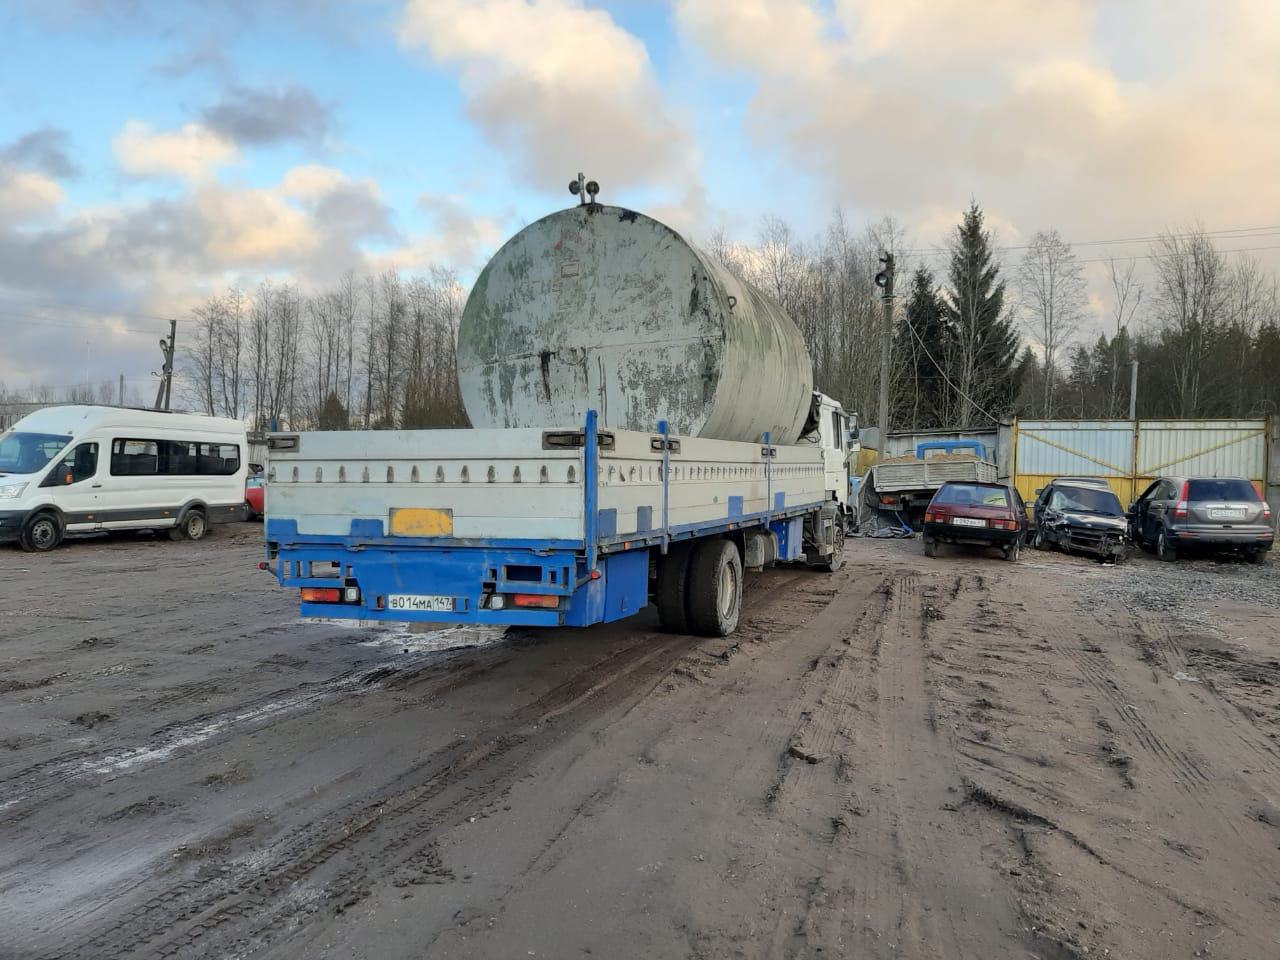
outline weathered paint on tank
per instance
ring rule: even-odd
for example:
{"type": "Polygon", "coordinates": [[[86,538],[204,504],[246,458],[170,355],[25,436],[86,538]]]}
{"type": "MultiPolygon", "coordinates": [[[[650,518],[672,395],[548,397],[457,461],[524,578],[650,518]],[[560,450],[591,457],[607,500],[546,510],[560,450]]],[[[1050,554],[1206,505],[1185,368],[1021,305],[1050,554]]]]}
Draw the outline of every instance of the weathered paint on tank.
{"type": "Polygon", "coordinates": [[[741,281],[659,221],[616,207],[593,205],[559,211],[525,228],[502,247],[481,273],[466,304],[460,326],[458,363],[462,397],[475,427],[561,426],[580,422],[588,409],[597,409],[602,426],[650,431],[664,419],[675,434],[754,442],[768,431],[778,444],[796,441],[809,411],[812,388],[811,364],[799,329],[773,300],[741,281]]]}

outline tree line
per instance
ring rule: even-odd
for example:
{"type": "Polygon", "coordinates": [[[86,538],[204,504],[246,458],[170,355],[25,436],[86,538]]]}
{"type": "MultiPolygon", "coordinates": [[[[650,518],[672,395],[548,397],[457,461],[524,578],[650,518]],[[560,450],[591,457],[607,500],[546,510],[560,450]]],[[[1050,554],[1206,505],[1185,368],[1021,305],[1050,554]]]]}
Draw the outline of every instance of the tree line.
{"type": "MultiPolygon", "coordinates": [[[[1280,319],[1276,278],[1247,255],[1223,252],[1203,230],[1159,236],[1147,254],[1151,269],[1140,275],[1134,259],[1106,263],[1109,287],[1101,330],[1091,307],[1081,262],[1056,230],[1041,231],[1005,266],[976,202],[963,215],[950,236],[943,267],[935,274],[928,256],[905,248],[905,232],[890,219],[856,230],[837,209],[819,235],[803,241],[782,218],[767,216],[750,242],[737,242],[720,230],[704,244],[728,269],[775,297],[799,326],[810,349],[815,385],[872,424],[877,416],[883,301],[874,280],[882,251],[895,254],[898,284],[892,313],[890,419],[891,429],[975,428],[1011,418],[1114,418],[1128,413],[1131,363],[1138,361],[1137,414],[1146,417],[1253,417],[1280,413],[1280,319]]],[[[345,274],[326,289],[305,293],[290,281],[265,281],[252,291],[233,289],[206,298],[179,327],[180,362],[175,393],[188,407],[243,420],[257,429],[387,429],[468,425],[457,384],[456,343],[465,292],[454,272],[434,268],[419,276],[345,274]]],[[[118,385],[107,381],[65,397],[48,390],[20,397],[51,402],[113,402],[118,385]]],[[[128,402],[150,403],[130,389],[128,402]]]]}
{"type": "Polygon", "coordinates": [[[713,235],[710,251],[735,272],[776,297],[798,323],[811,349],[816,387],[841,400],[870,424],[877,416],[883,293],[872,284],[882,251],[895,254],[898,285],[892,315],[890,429],[977,428],[1013,418],[1124,418],[1129,409],[1132,362],[1137,360],[1136,414],[1148,418],[1249,418],[1280,414],[1280,307],[1276,277],[1247,254],[1223,252],[1203,229],[1159,235],[1143,258],[1152,266],[1143,280],[1135,259],[1109,259],[1104,267],[1108,288],[1101,328],[1086,329],[1092,311],[1083,265],[1057,230],[1038,231],[1006,270],[978,205],[973,202],[951,234],[941,276],[903,245],[902,230],[887,220],[852,237],[838,211],[825,232],[810,243],[800,243],[782,220],[765,218],[754,246],[734,245],[721,234],[713,235]]]}
{"type": "MultiPolygon", "coordinates": [[[[1092,312],[1082,263],[1056,229],[1036,233],[1007,269],[974,201],[950,235],[941,276],[905,245],[905,232],[890,219],[855,231],[838,209],[813,241],[802,241],[784,220],[767,215],[752,243],[740,243],[717,231],[704,246],[730,270],[778,300],[805,335],[817,386],[871,423],[877,418],[884,292],[874,283],[882,251],[895,254],[898,293],[892,311],[890,429],[975,428],[1015,417],[1099,419],[1129,415],[1130,363],[1138,361],[1137,415],[1149,417],[1254,417],[1280,412],[1280,327],[1276,279],[1250,257],[1221,252],[1203,230],[1160,236],[1152,243],[1145,281],[1134,259],[1107,261],[1108,301],[1103,327],[1083,335],[1092,312]]],[[[344,276],[328,289],[303,296],[294,284],[267,282],[251,296],[235,289],[201,303],[188,326],[183,384],[195,406],[265,428],[273,422],[291,429],[377,429],[467,425],[457,382],[457,335],[465,294],[452,271],[434,269],[424,276],[344,276]]]]}
{"type": "Polygon", "coordinates": [[[456,341],[464,294],[453,271],[433,268],[427,275],[404,278],[392,271],[360,279],[350,272],[328,288],[304,296],[294,284],[264,281],[251,297],[237,288],[209,298],[194,310],[184,351],[183,390],[189,401],[207,413],[243,419],[257,429],[387,429],[467,425],[456,376],[456,341]]]}

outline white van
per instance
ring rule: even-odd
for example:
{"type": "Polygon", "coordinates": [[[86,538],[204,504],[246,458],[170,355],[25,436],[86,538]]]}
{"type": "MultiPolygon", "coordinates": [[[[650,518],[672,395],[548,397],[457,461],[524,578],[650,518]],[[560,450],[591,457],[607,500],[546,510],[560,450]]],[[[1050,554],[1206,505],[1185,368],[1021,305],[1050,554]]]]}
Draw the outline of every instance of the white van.
{"type": "Polygon", "coordinates": [[[248,448],[244,426],[237,420],[127,408],[75,405],[45,408],[28,415],[0,435],[0,542],[17,540],[25,551],[47,551],[57,546],[65,533],[127,529],[167,529],[171,539],[200,539],[210,523],[245,520],[245,488],[248,448]]]}

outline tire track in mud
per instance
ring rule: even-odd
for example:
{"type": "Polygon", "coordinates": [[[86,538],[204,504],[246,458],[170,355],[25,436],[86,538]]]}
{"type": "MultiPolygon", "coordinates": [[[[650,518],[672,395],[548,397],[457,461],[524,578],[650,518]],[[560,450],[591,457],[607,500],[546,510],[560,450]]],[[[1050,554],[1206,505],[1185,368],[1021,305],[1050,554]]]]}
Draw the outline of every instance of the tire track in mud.
{"type": "Polygon", "coordinates": [[[960,594],[980,584],[970,577],[938,586],[928,575],[899,572],[886,576],[860,621],[811,664],[781,775],[766,806],[770,817],[794,823],[826,851],[808,874],[771,893],[759,913],[775,913],[777,920],[760,945],[760,957],[863,956],[867,957],[997,955],[1021,932],[1020,914],[1009,892],[994,873],[953,885],[937,879],[936,872],[968,871],[982,859],[982,825],[974,814],[947,803],[961,782],[951,749],[936,720],[927,628],[960,594]],[[964,829],[952,835],[940,821],[947,812],[962,818],[964,829]],[[981,888],[981,920],[975,915],[974,886],[981,888]]]}
{"type": "Polygon", "coordinates": [[[78,752],[40,763],[15,772],[2,781],[8,798],[0,803],[0,817],[9,822],[21,820],[58,796],[65,796],[66,789],[78,781],[91,778],[97,782],[136,771],[190,750],[213,745],[245,731],[259,728],[272,721],[316,708],[332,698],[344,696],[376,681],[379,668],[369,670],[350,670],[320,682],[278,690],[238,705],[231,709],[201,716],[162,728],[140,745],[108,747],[97,751],[78,752]]]}
{"type": "Polygon", "coordinates": [[[1087,649],[1066,636],[1062,627],[1056,626],[1046,632],[1046,639],[1057,652],[1071,661],[1085,680],[1109,704],[1113,716],[1118,720],[1123,732],[1139,745],[1143,754],[1165,773],[1178,789],[1195,797],[1198,803],[1205,804],[1211,796],[1212,775],[1199,760],[1174,745],[1145,719],[1137,707],[1124,694],[1113,676],[1114,665],[1096,644],[1087,649]]]}
{"type": "MultiPolygon", "coordinates": [[[[1174,636],[1161,625],[1148,625],[1131,613],[1118,623],[1105,614],[1097,617],[1089,634],[1072,631],[1070,620],[1050,616],[1041,622],[1044,641],[1073,668],[1084,683],[1083,694],[1097,712],[1096,725],[1109,735],[1096,761],[1119,767],[1126,785],[1142,795],[1123,806],[1141,805],[1144,781],[1150,781],[1155,795],[1165,783],[1194,806],[1177,810],[1180,820],[1157,827],[1166,847],[1196,861],[1194,850],[1162,834],[1192,822],[1197,836],[1211,823],[1216,843],[1234,862],[1247,863],[1263,883],[1275,883],[1277,874],[1264,862],[1250,855],[1250,843],[1240,829],[1239,820],[1223,809],[1224,781],[1209,758],[1229,756],[1240,748],[1221,736],[1233,726],[1217,724],[1222,704],[1179,687],[1172,675],[1186,662],[1174,636]],[[1125,637],[1126,631],[1135,636],[1139,662],[1116,662],[1107,651],[1106,636],[1125,637]],[[1213,714],[1209,723],[1187,719],[1187,711],[1213,714]],[[1122,745],[1140,758],[1135,770],[1120,749],[1122,745]]],[[[1048,867],[1037,863],[1035,836],[1060,836],[1092,862],[1197,917],[1200,923],[1232,930],[1231,920],[1222,919],[1209,907],[1203,891],[1184,896],[1173,876],[1160,872],[1155,862],[1132,861],[1124,852],[1129,836],[1114,836],[1102,820],[1090,823],[1100,839],[1091,843],[1055,820],[978,786],[969,790],[970,798],[1018,823],[1028,869],[1040,871],[1046,889],[1026,891],[1028,902],[1042,902],[1042,922],[1058,916],[1051,901],[1044,901],[1044,892],[1054,886],[1048,867]],[[1047,827],[1048,831],[1027,831],[1021,825],[1029,822],[1047,827]]],[[[1082,801],[1068,788],[1067,795],[1051,800],[1051,808],[1078,809],[1082,801]]],[[[1041,797],[1042,790],[1003,776],[1022,796],[1041,797]]],[[[1074,931],[1064,932],[1072,940],[1074,931]]]]}
{"type": "MultiPolygon", "coordinates": [[[[484,733],[481,742],[459,741],[424,758],[386,787],[385,799],[366,794],[320,824],[301,828],[277,841],[265,855],[230,864],[230,873],[214,878],[195,876],[148,899],[109,927],[76,946],[77,952],[97,957],[206,955],[210,949],[256,950],[319,909],[345,910],[368,894],[371,885],[407,863],[427,858],[438,829],[466,816],[458,810],[474,809],[476,799],[501,791],[530,760],[589,718],[646,696],[696,639],[642,634],[631,645],[570,678],[484,733]]],[[[59,951],[45,955],[50,959],[65,955],[59,951]]]]}
{"type": "MultiPolygon", "coordinates": [[[[1219,739],[1215,745],[1225,748],[1235,745],[1248,750],[1265,768],[1268,790],[1280,796],[1280,747],[1275,738],[1262,731],[1255,721],[1256,714],[1248,707],[1238,702],[1237,684],[1257,684],[1264,688],[1280,687],[1280,662],[1260,663],[1252,659],[1240,660],[1232,650],[1225,648],[1219,651],[1204,648],[1208,639],[1189,638],[1185,648],[1168,624],[1150,615],[1132,612],[1134,642],[1143,661],[1164,667],[1171,678],[1181,671],[1185,674],[1203,674],[1207,665],[1231,678],[1228,683],[1219,684],[1211,677],[1197,676],[1195,681],[1203,682],[1203,688],[1212,694],[1218,717],[1232,734],[1230,739],[1219,739]]],[[[1217,732],[1216,725],[1204,728],[1217,732]]]]}

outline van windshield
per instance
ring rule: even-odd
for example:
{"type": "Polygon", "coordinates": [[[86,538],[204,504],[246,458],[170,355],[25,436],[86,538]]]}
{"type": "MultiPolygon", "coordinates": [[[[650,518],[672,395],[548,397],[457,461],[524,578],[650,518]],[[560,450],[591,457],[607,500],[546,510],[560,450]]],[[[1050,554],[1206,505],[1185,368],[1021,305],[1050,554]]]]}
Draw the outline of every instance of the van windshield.
{"type": "Polygon", "coordinates": [[[0,434],[0,474],[31,474],[43,470],[71,441],[71,436],[12,431],[0,434]]]}

